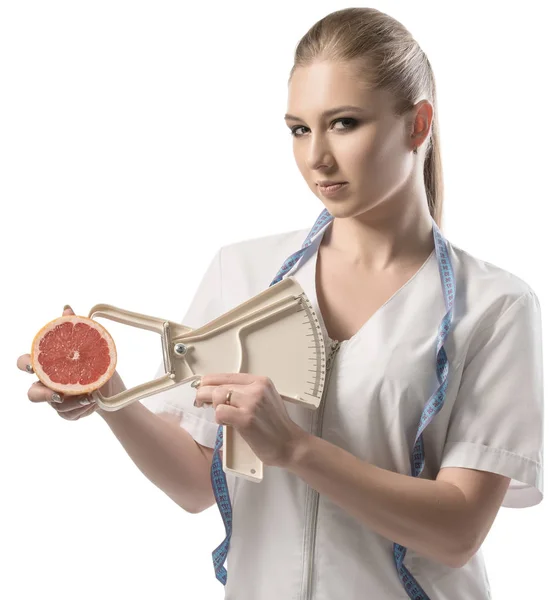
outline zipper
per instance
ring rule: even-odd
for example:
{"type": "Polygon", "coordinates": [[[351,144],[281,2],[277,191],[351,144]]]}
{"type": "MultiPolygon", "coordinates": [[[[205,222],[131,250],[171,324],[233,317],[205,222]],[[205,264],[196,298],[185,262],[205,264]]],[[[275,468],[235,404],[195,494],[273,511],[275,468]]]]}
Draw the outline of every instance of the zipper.
{"type": "MultiPolygon", "coordinates": [[[[305,555],[305,562],[308,566],[307,575],[303,582],[301,600],[308,600],[312,599],[313,579],[314,553],[315,546],[317,515],[318,517],[318,506],[320,495],[315,489],[309,488],[309,495],[308,522],[309,520],[308,534],[309,544],[308,549],[305,555]]],[[[342,343],[336,340],[332,340],[330,353],[326,360],[325,383],[318,416],[316,432],[313,434],[318,437],[322,437],[324,410],[330,379],[329,375],[336,355],[342,343]]]]}

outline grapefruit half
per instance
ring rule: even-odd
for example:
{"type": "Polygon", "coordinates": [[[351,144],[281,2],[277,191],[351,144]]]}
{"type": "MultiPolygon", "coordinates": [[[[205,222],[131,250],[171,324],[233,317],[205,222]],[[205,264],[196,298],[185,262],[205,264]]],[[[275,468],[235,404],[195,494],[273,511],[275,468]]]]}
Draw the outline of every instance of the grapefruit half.
{"type": "Polygon", "coordinates": [[[105,328],[92,319],[76,315],[66,315],[49,322],[37,333],[33,340],[31,352],[31,364],[36,375],[46,387],[69,396],[87,394],[103,386],[115,373],[117,358],[116,347],[111,336],[105,328]]]}

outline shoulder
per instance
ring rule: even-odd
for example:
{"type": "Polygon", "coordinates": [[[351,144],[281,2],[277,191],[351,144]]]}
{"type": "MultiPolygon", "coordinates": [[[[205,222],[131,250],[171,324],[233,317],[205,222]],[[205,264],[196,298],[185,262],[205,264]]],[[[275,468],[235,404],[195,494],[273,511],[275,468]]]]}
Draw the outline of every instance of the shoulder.
{"type": "Polygon", "coordinates": [[[285,248],[298,243],[298,241],[300,246],[310,230],[308,226],[307,228],[285,231],[274,234],[249,238],[223,246],[222,249],[227,253],[233,253],[238,255],[251,252],[255,249],[271,250],[275,249],[279,251],[285,248]]]}
{"type": "Polygon", "coordinates": [[[312,227],[302,229],[285,231],[276,234],[254,237],[220,247],[220,253],[222,293],[225,310],[228,310],[251,298],[268,287],[288,257],[301,248],[312,227]]]}
{"type": "Polygon", "coordinates": [[[237,270],[247,276],[252,276],[261,271],[267,278],[273,276],[272,269],[277,271],[290,254],[300,249],[311,228],[285,231],[275,234],[250,238],[224,246],[220,249],[223,268],[237,270]]]}
{"type": "Polygon", "coordinates": [[[461,308],[460,312],[467,312],[476,326],[481,329],[495,322],[508,312],[508,314],[522,305],[527,304],[538,306],[538,298],[530,284],[515,274],[492,263],[473,255],[467,251],[452,243],[448,242],[448,248],[453,267],[456,284],[456,311],[458,302],[461,308]]]}

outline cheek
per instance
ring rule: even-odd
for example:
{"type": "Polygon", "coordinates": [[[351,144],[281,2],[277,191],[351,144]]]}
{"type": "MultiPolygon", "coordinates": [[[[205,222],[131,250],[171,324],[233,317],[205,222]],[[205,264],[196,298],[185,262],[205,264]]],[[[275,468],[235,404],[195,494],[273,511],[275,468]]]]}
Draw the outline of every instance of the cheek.
{"type": "Polygon", "coordinates": [[[371,130],[365,129],[351,136],[342,146],[339,159],[347,177],[361,184],[362,189],[377,189],[382,187],[382,182],[390,180],[395,170],[392,161],[395,155],[394,149],[389,141],[379,129],[375,128],[371,130]]]}
{"type": "Polygon", "coordinates": [[[404,137],[404,133],[401,126],[396,127],[386,126],[377,128],[373,140],[372,149],[369,155],[372,162],[372,168],[373,174],[392,185],[399,184],[400,180],[405,179],[408,173],[411,162],[409,153],[405,152],[404,137]]]}
{"type": "Polygon", "coordinates": [[[400,148],[391,148],[375,145],[365,156],[359,167],[358,172],[360,176],[361,188],[369,191],[372,195],[378,201],[382,198],[389,196],[395,190],[407,179],[411,171],[411,163],[400,148]]]}

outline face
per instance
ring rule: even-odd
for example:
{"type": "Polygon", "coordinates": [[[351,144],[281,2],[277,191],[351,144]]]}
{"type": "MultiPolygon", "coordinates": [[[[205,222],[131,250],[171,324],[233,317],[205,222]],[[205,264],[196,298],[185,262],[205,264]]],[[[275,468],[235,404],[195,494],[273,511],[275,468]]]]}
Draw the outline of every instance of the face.
{"type": "Polygon", "coordinates": [[[334,217],[356,216],[369,210],[378,211],[399,209],[399,204],[390,200],[397,199],[402,202],[413,194],[419,177],[423,177],[420,156],[412,153],[413,148],[422,144],[428,135],[432,121],[432,106],[424,99],[402,118],[393,114],[391,96],[384,90],[365,90],[357,81],[355,73],[349,66],[328,62],[319,62],[306,67],[296,69],[290,81],[287,113],[298,118],[286,118],[286,124],[292,131],[294,156],[298,167],[310,188],[334,217]],[[317,184],[319,180],[345,181],[349,183],[334,196],[327,198],[317,184]],[[344,105],[354,105],[362,110],[346,109],[330,115],[322,114],[326,111],[344,105]]]}

